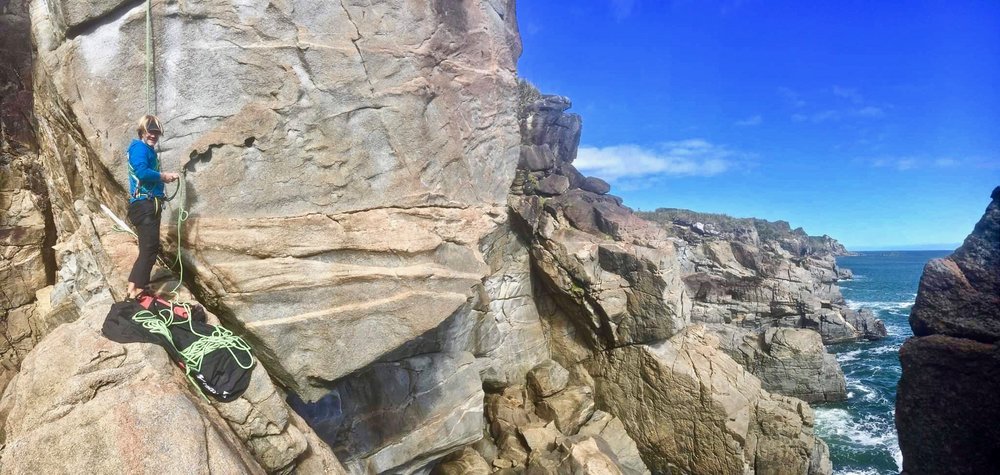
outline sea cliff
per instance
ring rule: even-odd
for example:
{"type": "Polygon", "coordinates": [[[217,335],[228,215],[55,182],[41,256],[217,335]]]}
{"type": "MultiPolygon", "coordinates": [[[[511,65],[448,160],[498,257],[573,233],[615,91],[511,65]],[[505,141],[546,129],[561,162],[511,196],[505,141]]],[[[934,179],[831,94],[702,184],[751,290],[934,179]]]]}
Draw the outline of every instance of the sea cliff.
{"type": "MultiPolygon", "coordinates": [[[[233,403],[207,403],[154,345],[112,343],[99,333],[110,304],[121,298],[136,246],[99,208],[102,203],[125,215],[124,147],[144,106],[144,4],[111,0],[87,3],[37,0],[5,3],[3,20],[17,33],[4,38],[18,74],[3,73],[3,104],[21,104],[4,117],[2,244],[3,291],[0,390],[0,473],[206,471],[213,473],[831,473],[826,445],[815,434],[811,402],[842,399],[844,378],[823,344],[879,336],[878,322],[847,310],[836,286],[835,240],[816,240],[772,223],[776,237],[742,226],[732,232],[705,218],[695,222],[636,215],[597,177],[583,176],[573,165],[583,124],[567,98],[541,94],[515,76],[520,45],[513,1],[436,2],[153,3],[157,110],[166,122],[161,152],[166,169],[186,170],[183,197],[165,217],[164,253],[181,252],[184,271],[178,298],[205,305],[212,319],[247,337],[260,360],[247,393],[233,403]],[[154,445],[163,449],[135,456],[135,448],[154,445]],[[192,217],[177,227],[179,205],[192,217]]],[[[163,292],[178,283],[180,267],[157,267],[153,284],[163,292]]]]}

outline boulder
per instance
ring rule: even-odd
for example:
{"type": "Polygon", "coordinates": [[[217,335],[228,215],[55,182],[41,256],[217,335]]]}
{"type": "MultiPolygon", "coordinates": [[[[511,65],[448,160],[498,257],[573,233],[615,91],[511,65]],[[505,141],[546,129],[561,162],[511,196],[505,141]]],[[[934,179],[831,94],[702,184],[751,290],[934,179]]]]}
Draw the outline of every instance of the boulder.
{"type": "Polygon", "coordinates": [[[179,472],[266,473],[251,454],[227,427],[227,423],[193,389],[160,347],[141,343],[122,345],[106,339],[100,333],[104,318],[112,302],[106,294],[104,298],[90,300],[81,319],[59,327],[41,341],[22,363],[21,370],[10,383],[0,400],[0,421],[5,444],[0,453],[2,473],[149,473],[162,471],[165,466],[179,472]]]}
{"type": "Polygon", "coordinates": [[[549,147],[553,153],[557,163],[570,163],[575,160],[582,129],[582,119],[578,114],[564,112],[571,107],[571,101],[564,96],[542,95],[540,99],[527,106],[526,116],[521,122],[521,135],[523,143],[549,147]]]}
{"type": "Polygon", "coordinates": [[[583,190],[602,195],[609,193],[611,188],[607,182],[597,177],[586,177],[583,181],[580,187],[583,190]]]}
{"type": "Polygon", "coordinates": [[[814,417],[809,405],[797,399],[773,394],[762,389],[759,380],[718,349],[718,340],[700,326],[691,326],[664,342],[653,345],[634,345],[599,354],[587,365],[596,382],[595,393],[598,405],[619,417],[636,442],[651,471],[662,474],[677,469],[690,473],[744,473],[746,467],[754,467],[756,473],[830,473],[829,469],[815,469],[811,467],[829,467],[828,454],[821,448],[826,446],[813,432],[814,417]]]}
{"type": "Polygon", "coordinates": [[[556,427],[554,423],[550,422],[546,424],[541,422],[530,423],[518,428],[518,432],[526,443],[526,445],[532,453],[539,452],[546,452],[554,449],[557,439],[561,438],[563,435],[556,427]]]}
{"type": "Polygon", "coordinates": [[[619,467],[625,475],[646,475],[650,473],[642,459],[635,442],[627,433],[621,420],[604,411],[596,410],[589,421],[579,429],[578,436],[593,436],[598,437],[607,443],[608,447],[618,460],[619,467]]]}
{"type": "Polygon", "coordinates": [[[999,425],[1000,407],[995,396],[1000,389],[1000,350],[997,344],[1000,333],[1000,236],[1000,187],[996,187],[983,216],[960,248],[946,258],[933,260],[925,266],[910,321],[915,337],[907,340],[900,350],[902,373],[898,386],[895,412],[904,472],[912,474],[951,473],[988,473],[1000,464],[1000,457],[995,449],[1000,443],[999,425]]]}
{"type": "Polygon", "coordinates": [[[606,442],[596,436],[579,435],[565,438],[560,444],[560,450],[568,456],[559,468],[559,474],[596,474],[619,475],[623,474],[617,458],[606,442]]]}
{"type": "Polygon", "coordinates": [[[478,452],[471,448],[467,447],[452,454],[445,458],[431,471],[431,475],[489,475],[492,471],[490,466],[478,452]]]}
{"type": "Polygon", "coordinates": [[[547,146],[521,145],[520,152],[520,156],[518,164],[518,168],[533,172],[540,171],[545,171],[553,168],[555,164],[555,158],[550,150],[547,146]]]}
{"type": "Polygon", "coordinates": [[[564,434],[569,435],[575,434],[581,425],[590,419],[595,409],[593,391],[590,386],[581,385],[568,387],[562,391],[539,402],[535,412],[544,419],[553,421],[558,429],[564,434]]]}
{"type": "Polygon", "coordinates": [[[535,188],[535,192],[538,194],[551,196],[563,194],[570,188],[570,182],[565,176],[559,175],[549,175],[539,180],[537,187],[535,188]]]}
{"type": "Polygon", "coordinates": [[[1000,340],[1000,244],[1000,186],[993,191],[992,199],[983,216],[961,247],[948,257],[932,260],[925,266],[915,303],[910,315],[910,323],[915,336],[938,334],[989,342],[1000,340]]]}
{"type": "Polygon", "coordinates": [[[549,360],[538,365],[528,372],[527,377],[528,385],[538,397],[545,398],[561,391],[565,388],[569,378],[569,372],[555,361],[549,360]]]}
{"type": "Polygon", "coordinates": [[[540,420],[534,413],[534,408],[523,387],[516,386],[506,388],[499,394],[492,393],[485,396],[485,413],[490,431],[495,439],[501,440],[504,435],[510,433],[516,433],[517,428],[540,420]]]}

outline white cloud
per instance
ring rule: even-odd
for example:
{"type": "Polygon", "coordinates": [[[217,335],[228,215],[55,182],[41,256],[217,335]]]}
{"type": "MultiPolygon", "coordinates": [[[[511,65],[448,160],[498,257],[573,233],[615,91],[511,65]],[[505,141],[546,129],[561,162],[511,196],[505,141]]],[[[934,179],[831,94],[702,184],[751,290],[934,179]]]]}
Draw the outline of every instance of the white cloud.
{"type": "Polygon", "coordinates": [[[620,21],[630,16],[632,12],[635,5],[635,0],[611,0],[612,6],[616,20],[620,21]]]}
{"type": "Polygon", "coordinates": [[[791,120],[795,122],[802,122],[821,123],[835,121],[844,121],[852,119],[879,119],[886,115],[885,108],[892,105],[872,105],[872,101],[868,101],[857,89],[843,87],[835,85],[830,88],[810,95],[810,104],[827,104],[826,109],[810,112],[801,110],[807,104],[803,98],[803,94],[784,87],[778,88],[778,92],[788,104],[799,110],[791,115],[791,120]]]}
{"type": "Polygon", "coordinates": [[[884,112],[881,108],[873,106],[866,106],[859,109],[851,110],[852,115],[861,117],[865,117],[876,118],[884,116],[884,112]]]}
{"type": "Polygon", "coordinates": [[[805,106],[806,102],[801,98],[801,94],[789,88],[785,87],[779,87],[777,90],[778,94],[790,105],[797,108],[805,106]]]}
{"type": "Polygon", "coordinates": [[[855,89],[850,88],[846,88],[834,85],[832,89],[833,94],[837,96],[848,100],[854,103],[859,104],[864,102],[863,96],[855,89]]]}
{"type": "Polygon", "coordinates": [[[740,126],[754,126],[762,124],[762,115],[754,115],[754,116],[735,122],[735,125],[740,126]]]}
{"type": "Polygon", "coordinates": [[[712,176],[731,170],[735,165],[734,160],[740,158],[742,154],[700,139],[691,139],[682,141],[668,142],[652,149],[630,144],[605,147],[580,147],[574,164],[581,172],[613,181],[625,178],[630,179],[657,176],[712,176]]]}
{"type": "Polygon", "coordinates": [[[939,168],[949,168],[961,165],[969,161],[946,157],[933,159],[924,157],[885,157],[872,159],[868,160],[871,166],[878,168],[892,168],[901,171],[920,169],[924,169],[932,167],[939,168]]]}
{"type": "Polygon", "coordinates": [[[830,109],[810,114],[795,113],[791,117],[794,122],[804,122],[821,123],[831,121],[839,121],[851,118],[880,118],[884,116],[884,111],[880,108],[872,106],[867,106],[859,108],[835,110],[837,109],[830,109]]]}

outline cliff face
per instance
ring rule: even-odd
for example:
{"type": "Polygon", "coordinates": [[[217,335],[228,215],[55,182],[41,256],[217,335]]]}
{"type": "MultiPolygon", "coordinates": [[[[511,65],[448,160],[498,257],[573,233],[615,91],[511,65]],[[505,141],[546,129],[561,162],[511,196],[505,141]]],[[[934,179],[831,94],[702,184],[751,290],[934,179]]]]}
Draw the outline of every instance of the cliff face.
{"type": "Polygon", "coordinates": [[[800,228],[794,230],[784,221],[772,222],[751,218],[736,218],[677,209],[661,209],[640,215],[660,225],[678,249],[682,279],[692,300],[691,321],[706,323],[720,338],[721,348],[761,379],[766,389],[813,402],[838,401],[846,399],[846,381],[834,355],[827,353],[824,345],[862,339],[878,339],[886,336],[885,325],[868,310],[857,311],[848,307],[837,285],[839,278],[850,278],[850,270],[837,268],[835,257],[847,252],[842,245],[828,236],[809,236],[800,228]]]}
{"type": "Polygon", "coordinates": [[[528,109],[524,120],[522,158],[510,201],[516,229],[529,244],[539,285],[541,314],[549,334],[552,357],[592,387],[597,406],[620,418],[653,473],[716,473],[830,473],[826,445],[813,434],[812,410],[803,401],[770,393],[761,387],[761,381],[726,353],[715,330],[692,322],[696,303],[683,279],[683,242],[673,239],[665,230],[634,215],[617,197],[606,194],[609,188],[598,179],[583,177],[571,166],[577,147],[559,147],[574,130],[575,116],[562,112],[570,106],[565,98],[545,96],[528,109]],[[780,420],[778,432],[763,430],[780,420]]]}
{"type": "MultiPolygon", "coordinates": [[[[814,435],[812,409],[795,395],[815,401],[837,398],[824,379],[795,379],[797,373],[832,374],[821,339],[856,338],[858,326],[829,317],[806,325],[801,306],[842,314],[831,268],[794,243],[756,253],[748,245],[768,247],[767,240],[688,240],[632,214],[599,178],[582,176],[573,166],[582,123],[565,98],[542,95],[516,82],[513,68],[520,49],[512,2],[388,2],[154,3],[156,104],[167,130],[160,150],[167,169],[187,169],[185,192],[191,217],[178,231],[176,209],[164,217],[167,251],[183,246],[185,275],[179,298],[203,303],[217,320],[249,338],[260,361],[247,394],[231,404],[209,404],[196,395],[155,346],[109,342],[98,331],[108,308],[124,288],[136,245],[98,210],[101,203],[124,215],[124,148],[144,107],[144,5],[120,1],[79,2],[31,1],[30,25],[37,51],[31,78],[31,143],[4,157],[2,229],[4,294],[0,421],[0,472],[142,472],[164,467],[242,473],[488,473],[492,471],[552,473],[830,473],[826,446],[814,435]],[[772,297],[736,298],[754,259],[792,283],[771,289],[772,297]],[[132,447],[183,439],[182,445],[134,458],[132,447]]],[[[15,51],[27,51],[28,4],[20,3],[14,19],[21,32],[15,51]]],[[[179,269],[157,268],[153,283],[162,291],[176,284],[179,269]]],[[[4,101],[26,84],[4,77],[4,101]]]]}
{"type": "Polygon", "coordinates": [[[33,107],[31,31],[27,2],[15,1],[0,5],[0,80],[0,282],[4,283],[0,296],[0,376],[0,388],[4,387],[17,371],[23,358],[45,332],[47,324],[38,319],[36,291],[53,282],[55,269],[52,248],[54,234],[52,230],[44,172],[37,158],[38,154],[33,107]]]}
{"type": "Polygon", "coordinates": [[[1000,348],[996,343],[1000,338],[1000,187],[996,187],[982,218],[960,248],[946,258],[932,260],[925,266],[910,321],[915,337],[906,341],[900,351],[902,370],[896,401],[896,421],[905,473],[988,473],[1000,465],[1000,456],[995,449],[1000,443],[1000,430],[997,426],[1000,410],[996,395],[1000,388],[1000,348]]]}

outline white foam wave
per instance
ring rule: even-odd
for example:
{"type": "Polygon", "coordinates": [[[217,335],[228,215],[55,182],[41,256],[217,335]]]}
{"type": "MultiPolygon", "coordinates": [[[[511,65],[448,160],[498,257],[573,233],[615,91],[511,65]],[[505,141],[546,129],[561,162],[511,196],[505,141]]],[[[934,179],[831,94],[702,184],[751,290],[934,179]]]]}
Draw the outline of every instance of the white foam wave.
{"type": "Polygon", "coordinates": [[[861,355],[865,352],[865,349],[856,349],[858,350],[847,351],[849,352],[837,353],[835,356],[839,363],[843,364],[844,363],[858,360],[861,355]]]}
{"type": "Polygon", "coordinates": [[[904,301],[862,301],[846,300],[847,307],[857,311],[866,308],[876,311],[898,311],[909,310],[914,304],[914,300],[904,301]]]}
{"type": "Polygon", "coordinates": [[[889,345],[876,347],[871,349],[871,353],[874,355],[879,355],[891,353],[898,353],[900,348],[901,348],[901,344],[897,344],[893,345],[889,345]]]}
{"type": "MultiPolygon", "coordinates": [[[[902,470],[902,459],[893,423],[876,417],[869,416],[859,420],[855,419],[846,409],[836,409],[816,408],[816,430],[823,439],[845,442],[854,446],[883,448],[891,454],[898,468],[902,470]]],[[[879,473],[863,471],[859,472],[839,471],[835,473],[879,473]]]]}

